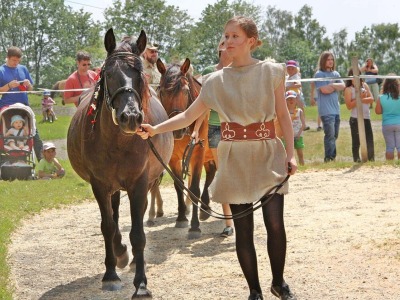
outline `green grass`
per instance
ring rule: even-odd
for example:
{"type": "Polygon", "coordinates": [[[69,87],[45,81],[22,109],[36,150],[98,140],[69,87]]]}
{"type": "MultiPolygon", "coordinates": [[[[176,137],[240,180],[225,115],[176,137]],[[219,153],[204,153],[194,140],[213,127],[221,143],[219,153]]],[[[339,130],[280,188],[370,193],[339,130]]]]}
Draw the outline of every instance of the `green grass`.
{"type": "MultiPolygon", "coordinates": [[[[20,225],[22,219],[40,212],[45,209],[57,208],[61,206],[79,203],[88,199],[94,199],[89,185],[78,177],[72,169],[68,160],[61,162],[66,170],[66,175],[62,180],[40,181],[18,181],[8,182],[0,181],[0,299],[12,300],[12,290],[8,283],[10,270],[6,263],[7,247],[9,245],[12,232],[20,225]]],[[[304,154],[306,165],[298,168],[300,172],[307,170],[318,169],[347,168],[356,165],[352,162],[350,128],[341,128],[337,145],[338,156],[336,162],[323,163],[323,132],[317,132],[315,126],[304,134],[305,147],[304,154]]],[[[66,138],[67,131],[71,117],[60,115],[55,123],[38,123],[38,128],[42,141],[66,138]]],[[[384,159],[385,143],[380,129],[374,128],[375,149],[376,161],[364,164],[372,167],[387,164],[395,166],[400,168],[400,163],[396,161],[387,163],[384,159]]],[[[317,107],[306,107],[306,117],[308,122],[316,122],[317,116],[317,107]]],[[[30,96],[30,102],[34,110],[40,112],[40,96],[30,96]]],[[[350,113],[343,104],[341,107],[342,113],[341,117],[343,126],[348,123],[350,113]]],[[[168,173],[164,178],[163,185],[169,185],[173,183],[168,173]]],[[[381,116],[376,116],[372,109],[372,120],[379,121],[381,116]]],[[[37,115],[37,120],[41,121],[41,115],[37,115]]]]}

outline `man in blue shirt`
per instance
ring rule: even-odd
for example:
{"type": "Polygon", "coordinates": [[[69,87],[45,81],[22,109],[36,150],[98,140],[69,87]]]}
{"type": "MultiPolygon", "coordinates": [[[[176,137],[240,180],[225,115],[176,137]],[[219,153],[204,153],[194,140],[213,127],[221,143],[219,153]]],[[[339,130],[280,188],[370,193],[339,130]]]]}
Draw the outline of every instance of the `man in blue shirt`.
{"type": "Polygon", "coordinates": [[[333,79],[336,78],[340,78],[340,74],[335,69],[335,60],[333,55],[330,51],[325,51],[320,55],[319,62],[319,69],[313,78],[327,78],[327,81],[316,81],[315,86],[317,90],[317,98],[318,112],[321,118],[323,124],[324,134],[324,144],[325,152],[324,161],[327,162],[335,160],[336,156],[336,140],[339,134],[340,118],[339,91],[344,90],[345,86],[344,82],[340,79],[333,79]]]}
{"type": "MultiPolygon", "coordinates": [[[[29,106],[28,96],[25,91],[29,91],[33,89],[33,81],[26,67],[20,64],[22,56],[22,52],[20,48],[13,46],[7,49],[7,56],[6,63],[0,66],[0,92],[18,92],[16,93],[6,93],[1,95],[0,102],[0,109],[7,106],[17,103],[21,103],[25,105],[29,106]]],[[[34,148],[37,159],[40,161],[42,154],[42,143],[37,130],[34,139],[34,148]]]]}

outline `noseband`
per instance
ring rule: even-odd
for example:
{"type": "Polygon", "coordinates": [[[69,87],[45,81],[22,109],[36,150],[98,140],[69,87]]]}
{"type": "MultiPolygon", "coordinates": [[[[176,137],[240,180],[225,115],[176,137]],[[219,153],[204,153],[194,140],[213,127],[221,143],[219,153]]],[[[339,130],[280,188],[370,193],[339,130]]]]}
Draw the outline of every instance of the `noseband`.
{"type": "MultiPolygon", "coordinates": [[[[106,78],[105,74],[105,67],[108,61],[115,58],[131,58],[140,60],[139,56],[133,53],[129,52],[119,52],[112,54],[106,58],[105,63],[101,72],[102,74],[101,78],[104,78],[104,95],[108,109],[113,112],[116,110],[113,106],[113,102],[118,95],[122,93],[130,93],[134,95],[139,101],[139,108],[141,111],[143,107],[142,98],[138,93],[133,87],[125,86],[119,88],[112,94],[110,94],[108,87],[106,78]]],[[[133,68],[141,73],[143,71],[135,67],[133,68]]]]}

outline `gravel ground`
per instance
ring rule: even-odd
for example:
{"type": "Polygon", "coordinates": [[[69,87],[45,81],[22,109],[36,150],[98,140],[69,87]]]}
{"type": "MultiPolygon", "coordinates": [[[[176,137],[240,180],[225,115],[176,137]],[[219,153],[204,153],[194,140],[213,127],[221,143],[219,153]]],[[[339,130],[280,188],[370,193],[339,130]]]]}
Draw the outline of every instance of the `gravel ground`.
{"type": "MultiPolygon", "coordinates": [[[[300,173],[290,178],[291,192],[285,199],[285,216],[288,244],[285,278],[299,299],[323,299],[327,300],[348,299],[384,299],[399,300],[400,264],[400,187],[400,169],[391,167],[373,168],[357,166],[350,169],[300,173]]],[[[127,268],[119,271],[123,285],[122,290],[114,292],[101,291],[101,280],[104,270],[104,247],[100,227],[100,217],[96,202],[89,202],[80,205],[47,211],[24,221],[21,227],[13,234],[8,259],[11,270],[11,283],[15,288],[14,299],[130,299],[133,293],[133,275],[127,268]]],[[[177,206],[175,193],[172,187],[166,187],[161,190],[164,200],[164,217],[157,219],[155,227],[145,227],[147,238],[146,254],[148,286],[153,293],[153,299],[247,299],[248,291],[235,254],[235,237],[223,239],[218,236],[224,226],[220,220],[210,219],[201,223],[202,235],[198,240],[187,240],[187,229],[174,228],[177,206]]],[[[269,292],[271,277],[269,262],[266,249],[266,236],[260,212],[256,211],[255,223],[255,240],[259,261],[259,271],[265,299],[276,299],[269,292]]],[[[128,234],[130,229],[129,204],[124,199],[121,206],[121,225],[124,243],[129,244],[128,234]]],[[[214,205],[214,209],[221,211],[219,205],[214,205]]]]}

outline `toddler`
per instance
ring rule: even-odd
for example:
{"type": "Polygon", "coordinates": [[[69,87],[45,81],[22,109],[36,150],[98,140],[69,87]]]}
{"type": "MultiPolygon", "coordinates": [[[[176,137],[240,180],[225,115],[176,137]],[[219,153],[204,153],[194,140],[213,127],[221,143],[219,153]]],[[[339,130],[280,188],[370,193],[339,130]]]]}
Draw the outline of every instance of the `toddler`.
{"type": "MultiPolygon", "coordinates": [[[[11,119],[11,127],[7,132],[4,137],[11,137],[9,136],[20,137],[27,137],[29,133],[28,129],[25,125],[25,120],[19,115],[14,115],[11,119]]],[[[12,138],[6,140],[5,143],[10,149],[11,150],[29,150],[29,148],[25,143],[27,139],[22,139],[12,138]]]]}
{"type": "Polygon", "coordinates": [[[294,133],[294,147],[297,153],[300,165],[304,166],[303,148],[304,150],[303,132],[305,125],[305,118],[302,109],[297,107],[296,102],[297,96],[296,92],[292,91],[287,91],[285,96],[288,109],[291,116],[293,129],[294,133]]]}
{"type": "Polygon", "coordinates": [[[38,175],[39,179],[54,179],[61,178],[65,175],[65,171],[57,159],[55,158],[56,154],[56,147],[52,142],[47,142],[43,144],[43,157],[40,161],[38,165],[38,175]]]}
{"type": "Polygon", "coordinates": [[[44,122],[48,120],[51,122],[54,120],[57,120],[53,109],[53,105],[56,103],[50,96],[50,91],[44,91],[43,95],[42,104],[42,110],[43,118],[42,122],[44,122]]]}

